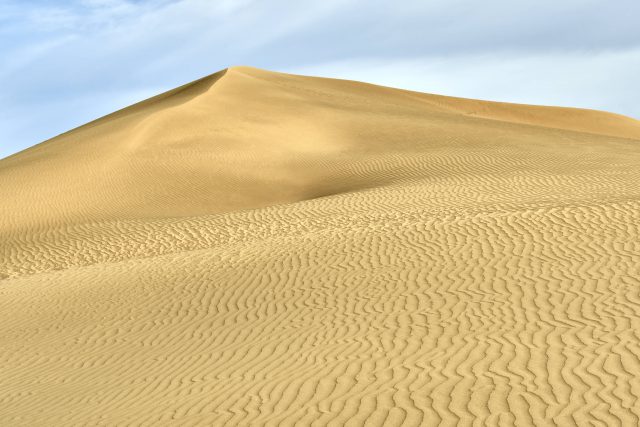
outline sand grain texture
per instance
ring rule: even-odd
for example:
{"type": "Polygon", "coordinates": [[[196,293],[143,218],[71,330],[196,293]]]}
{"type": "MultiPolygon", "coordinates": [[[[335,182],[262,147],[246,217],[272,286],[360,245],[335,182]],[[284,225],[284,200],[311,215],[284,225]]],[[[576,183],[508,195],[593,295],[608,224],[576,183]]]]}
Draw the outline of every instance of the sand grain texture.
{"type": "Polygon", "coordinates": [[[443,97],[352,82],[281,74],[237,66],[115,113],[0,161],[0,426],[129,425],[331,425],[335,426],[504,425],[639,425],[640,410],[640,121],[608,113],[576,109],[516,105],[443,97]]]}

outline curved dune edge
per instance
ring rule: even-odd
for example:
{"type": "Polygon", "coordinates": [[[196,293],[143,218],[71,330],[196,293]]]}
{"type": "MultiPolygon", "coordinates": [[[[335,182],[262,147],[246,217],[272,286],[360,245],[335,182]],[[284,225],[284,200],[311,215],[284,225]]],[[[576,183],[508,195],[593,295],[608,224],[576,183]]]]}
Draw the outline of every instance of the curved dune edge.
{"type": "Polygon", "coordinates": [[[246,67],[234,67],[95,121],[0,162],[0,426],[112,425],[637,425],[640,421],[640,293],[640,123],[629,118],[595,111],[513,105],[443,97],[345,81],[279,74],[246,67]]]}

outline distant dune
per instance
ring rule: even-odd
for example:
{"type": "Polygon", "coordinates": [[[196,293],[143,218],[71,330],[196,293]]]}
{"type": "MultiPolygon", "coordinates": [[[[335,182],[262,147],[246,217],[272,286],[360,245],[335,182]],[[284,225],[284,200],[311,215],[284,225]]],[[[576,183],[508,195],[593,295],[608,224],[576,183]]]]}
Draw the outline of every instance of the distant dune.
{"type": "Polygon", "coordinates": [[[419,93],[348,81],[283,74],[235,66],[114,113],[0,161],[0,426],[132,425],[332,425],[337,426],[418,425],[639,425],[640,415],[640,121],[599,111],[486,102],[419,93]]]}

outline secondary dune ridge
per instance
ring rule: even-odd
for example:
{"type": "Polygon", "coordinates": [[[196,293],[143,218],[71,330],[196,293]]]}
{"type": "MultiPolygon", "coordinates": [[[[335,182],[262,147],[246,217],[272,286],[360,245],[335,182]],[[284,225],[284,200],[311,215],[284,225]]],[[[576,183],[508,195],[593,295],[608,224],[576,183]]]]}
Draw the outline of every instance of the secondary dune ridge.
{"type": "Polygon", "coordinates": [[[517,105],[437,96],[347,81],[281,74],[245,67],[233,67],[120,111],[0,161],[0,425],[98,425],[639,425],[640,413],[640,122],[623,116],[588,110],[517,105]]]}

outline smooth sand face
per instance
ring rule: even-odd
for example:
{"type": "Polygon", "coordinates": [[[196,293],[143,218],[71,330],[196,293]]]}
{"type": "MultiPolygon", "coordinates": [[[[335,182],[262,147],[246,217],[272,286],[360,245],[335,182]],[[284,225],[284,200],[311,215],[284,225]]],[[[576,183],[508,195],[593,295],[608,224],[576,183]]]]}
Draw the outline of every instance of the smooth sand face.
{"type": "Polygon", "coordinates": [[[638,425],[640,414],[640,122],[613,114],[584,110],[502,104],[415,93],[352,82],[287,75],[237,66],[95,121],[0,162],[0,426],[95,425],[638,425]]]}

